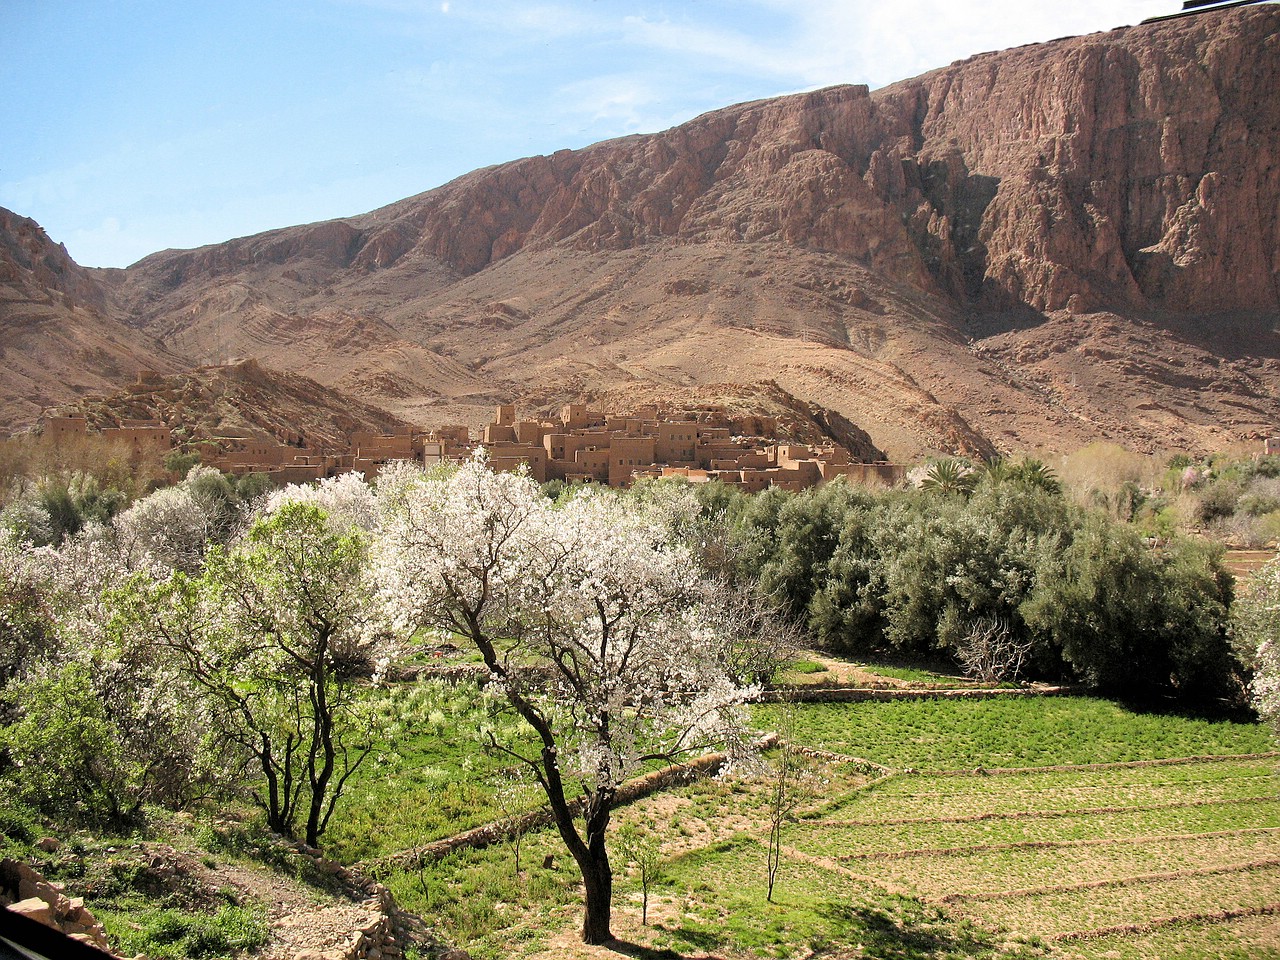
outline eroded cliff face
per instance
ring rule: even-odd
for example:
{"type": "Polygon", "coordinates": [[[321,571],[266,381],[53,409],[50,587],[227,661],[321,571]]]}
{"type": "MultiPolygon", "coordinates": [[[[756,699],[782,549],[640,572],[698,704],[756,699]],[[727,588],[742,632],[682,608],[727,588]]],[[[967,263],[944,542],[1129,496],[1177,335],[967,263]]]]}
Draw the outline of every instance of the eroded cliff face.
{"type": "Polygon", "coordinates": [[[106,305],[102,285],[86,270],[74,262],[63,245],[54,243],[36,221],[0,207],[0,283],[7,293],[7,302],[29,301],[52,305],[72,306],[79,304],[101,310],[106,305]]]}
{"type": "Polygon", "coordinates": [[[474,273],[528,246],[567,243],[584,250],[622,249],[664,237],[689,241],[774,240],[844,253],[881,273],[991,308],[1169,310],[1274,310],[1280,296],[1280,158],[1275,157],[1280,126],[1280,10],[1257,6],[984,55],[871,94],[864,87],[846,86],[720,110],[658,135],[633,137],[478,171],[444,187],[361,218],[274,233],[181,255],[162,255],[143,272],[151,282],[174,286],[198,272],[224,272],[253,262],[303,260],[332,269],[392,269],[411,253],[440,265],[439,278],[474,273]]]}
{"type": "Polygon", "coordinates": [[[787,391],[847,415],[896,457],[933,449],[974,452],[1076,446],[1100,436],[1156,450],[1190,436],[1199,449],[1272,432],[1280,419],[1275,318],[1280,302],[1280,6],[1261,5],[986,54],[874,92],[855,85],[728,107],[667,131],[503,164],[359,217],[289,228],[195,250],[161,252],[101,281],[103,312],[189,358],[252,357],[278,369],[295,369],[421,422],[479,418],[487,404],[526,397],[545,403],[648,386],[673,392],[705,383],[777,380],[787,391]]]}
{"type": "MultiPolygon", "coordinates": [[[[1062,308],[1187,312],[1276,309],[1280,277],[1280,166],[1277,155],[1280,131],[1280,9],[1259,7],[1231,15],[1208,15],[987,55],[880,92],[881,103],[906,117],[914,108],[920,139],[916,165],[927,167],[941,157],[994,185],[994,193],[976,228],[987,302],[1006,300],[1044,311],[1062,308]]],[[[945,179],[952,190],[964,182],[953,174],[945,179]]]]}

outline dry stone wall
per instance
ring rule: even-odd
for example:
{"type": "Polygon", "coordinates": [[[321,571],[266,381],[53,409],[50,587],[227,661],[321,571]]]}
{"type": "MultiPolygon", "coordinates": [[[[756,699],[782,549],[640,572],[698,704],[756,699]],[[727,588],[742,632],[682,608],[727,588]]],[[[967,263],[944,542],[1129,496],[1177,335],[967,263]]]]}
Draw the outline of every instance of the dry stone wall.
{"type": "Polygon", "coordinates": [[[362,870],[349,868],[327,858],[317,849],[301,844],[294,844],[296,851],[311,862],[318,871],[333,876],[353,901],[359,901],[369,920],[353,930],[345,947],[335,951],[302,950],[294,955],[293,960],[401,960],[407,946],[413,944],[444,960],[470,960],[464,951],[448,947],[435,940],[421,918],[400,908],[388,888],[365,875],[362,870]]]}

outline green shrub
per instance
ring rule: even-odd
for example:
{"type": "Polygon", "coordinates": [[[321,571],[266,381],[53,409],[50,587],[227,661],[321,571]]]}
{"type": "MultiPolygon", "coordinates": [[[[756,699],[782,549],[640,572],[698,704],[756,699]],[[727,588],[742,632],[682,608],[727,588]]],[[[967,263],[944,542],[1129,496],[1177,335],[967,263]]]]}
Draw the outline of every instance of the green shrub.
{"type": "Polygon", "coordinates": [[[33,810],[9,799],[0,808],[0,835],[19,844],[28,844],[34,841],[38,830],[38,816],[33,810]]]}
{"type": "Polygon", "coordinates": [[[12,766],[6,773],[11,782],[12,796],[48,815],[89,822],[116,821],[128,812],[125,774],[120,747],[103,705],[94,691],[88,666],[71,662],[46,675],[11,685],[5,695],[14,704],[21,719],[0,729],[0,745],[12,766]]]}
{"type": "Polygon", "coordinates": [[[1237,504],[1241,496],[1241,487],[1233,482],[1218,480],[1204,490],[1195,508],[1195,519],[1202,524],[1207,524],[1217,519],[1231,516],[1236,510],[1237,504]]]}

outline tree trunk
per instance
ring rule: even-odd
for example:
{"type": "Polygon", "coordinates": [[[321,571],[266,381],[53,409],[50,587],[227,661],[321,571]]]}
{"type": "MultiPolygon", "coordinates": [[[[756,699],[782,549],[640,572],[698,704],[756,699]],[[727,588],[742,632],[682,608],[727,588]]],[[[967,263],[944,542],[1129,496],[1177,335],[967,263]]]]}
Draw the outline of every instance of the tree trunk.
{"type": "Polygon", "coordinates": [[[260,733],[261,748],[256,753],[267,784],[267,795],[262,804],[267,814],[268,828],[273,831],[284,836],[292,836],[292,826],[290,822],[288,806],[288,782],[284,786],[284,797],[281,796],[282,791],[274,761],[271,739],[264,733],[260,733]]]}
{"type": "Polygon", "coordinates": [[[585,861],[578,861],[584,881],[585,909],[582,931],[583,943],[597,945],[609,943],[614,939],[611,928],[612,874],[606,851],[601,843],[598,860],[594,853],[585,861]]]}
{"type": "Polygon", "coordinates": [[[607,828],[610,821],[613,792],[611,788],[603,787],[591,794],[584,809],[585,847],[574,852],[584,880],[585,908],[582,936],[584,943],[595,945],[607,943],[614,939],[610,929],[612,898],[612,872],[605,841],[607,828]]]}
{"type": "Polygon", "coordinates": [[[326,668],[323,658],[323,651],[327,650],[327,642],[321,645],[322,654],[317,659],[311,681],[310,699],[313,711],[313,736],[308,768],[311,792],[306,829],[306,844],[317,849],[322,831],[321,823],[330,780],[335,766],[336,751],[333,740],[333,712],[328,699],[326,668]]]}

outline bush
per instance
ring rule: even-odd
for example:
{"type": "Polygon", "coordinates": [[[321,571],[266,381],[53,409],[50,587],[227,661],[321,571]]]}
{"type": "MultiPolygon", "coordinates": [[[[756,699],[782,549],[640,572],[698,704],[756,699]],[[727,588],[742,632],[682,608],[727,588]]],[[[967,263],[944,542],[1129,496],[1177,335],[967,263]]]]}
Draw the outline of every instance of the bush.
{"type": "Polygon", "coordinates": [[[1195,508],[1195,519],[1202,524],[1208,524],[1219,518],[1228,517],[1234,513],[1241,494],[1241,488],[1234,482],[1219,480],[1204,489],[1195,508]]]}
{"type": "Polygon", "coordinates": [[[29,808],[10,800],[0,807],[0,835],[19,844],[28,844],[34,841],[39,830],[37,813],[29,808]]]}
{"type": "Polygon", "coordinates": [[[84,664],[70,663],[48,674],[11,685],[5,692],[21,719],[0,730],[0,747],[8,760],[11,795],[48,815],[92,822],[118,821],[125,813],[125,785],[120,749],[103,706],[95,694],[89,669],[84,664]]]}
{"type": "MultiPolygon", "coordinates": [[[[987,469],[968,498],[931,491],[893,491],[876,495],[832,485],[795,496],[765,499],[741,511],[742,525],[768,525],[761,541],[773,544],[758,567],[760,580],[789,598],[792,612],[827,647],[862,655],[888,651],[910,657],[932,657],[939,649],[958,661],[976,622],[999,621],[1002,639],[1027,658],[1020,668],[1029,676],[1055,680],[1065,675],[1097,687],[1129,693],[1164,691],[1189,696],[1223,696],[1239,690],[1238,668],[1224,630],[1231,591],[1218,554],[1177,540],[1167,518],[1156,526],[1170,546],[1152,546],[1135,526],[1110,518],[1118,507],[1112,496],[1105,511],[1072,506],[1038,470],[987,469]]],[[[1128,500],[1118,512],[1128,515],[1141,498],[1133,481],[1128,500]]]]}
{"type": "Polygon", "coordinates": [[[1246,491],[1240,497],[1237,504],[1237,511],[1252,516],[1260,516],[1280,510],[1280,479],[1272,477],[1260,477],[1253,480],[1246,491]]]}

